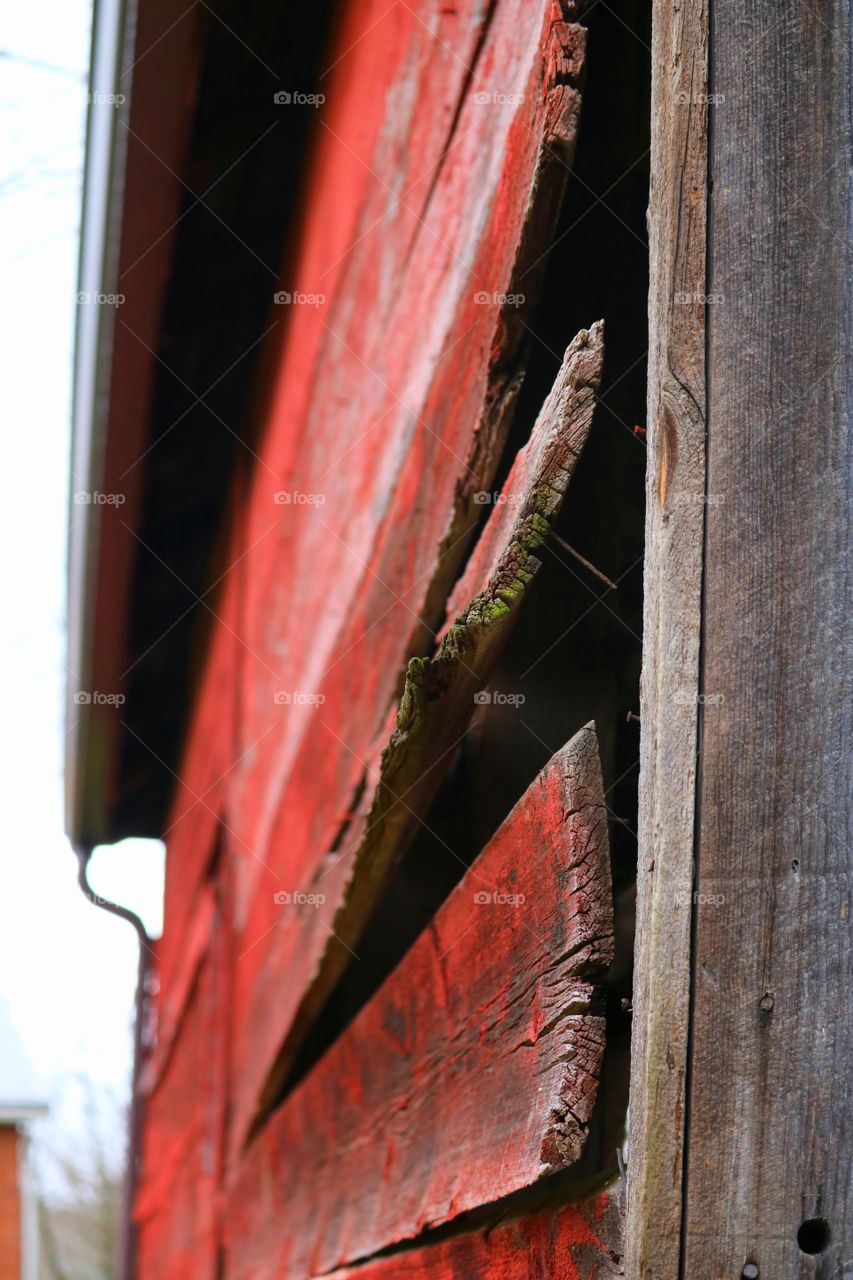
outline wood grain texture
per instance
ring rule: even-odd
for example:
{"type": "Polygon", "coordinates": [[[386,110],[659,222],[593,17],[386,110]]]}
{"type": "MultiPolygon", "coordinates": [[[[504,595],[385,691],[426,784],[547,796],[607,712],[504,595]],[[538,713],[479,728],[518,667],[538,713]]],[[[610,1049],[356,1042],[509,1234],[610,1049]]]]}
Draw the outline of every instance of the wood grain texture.
{"type": "Polygon", "coordinates": [[[684,1116],[690,981],[690,903],[692,886],[705,477],[704,473],[707,113],[707,2],[692,0],[676,6],[658,1],[653,12],[652,156],[649,217],[650,259],[648,450],[643,666],[641,685],[641,765],[626,1255],[627,1274],[635,1280],[676,1280],[679,1272],[684,1116]]]}
{"type": "Polygon", "coordinates": [[[498,583],[507,574],[508,548],[516,548],[511,555],[512,564],[541,545],[562,503],[590,429],[602,375],[604,355],[604,324],[600,321],[578,334],[566,350],[558,376],[533,428],[529,441],[517,454],[500,493],[479,495],[492,505],[489,519],[447,602],[444,636],[468,606],[468,602],[481,594],[504,594],[498,583]]]}
{"type": "Polygon", "coordinates": [[[612,956],[612,911],[607,823],[595,729],[589,724],[550,760],[395,972],[261,1132],[248,1152],[226,1207],[227,1273],[248,1280],[303,1278],[355,1261],[524,1187],[573,1162],[582,1149],[597,1089],[604,1039],[600,983],[612,956]]]}
{"type": "Polygon", "coordinates": [[[156,1090],[146,1103],[139,1184],[133,1217],[138,1231],[138,1274],[168,1280],[208,1280],[216,1274],[218,1169],[214,1159],[222,1092],[217,1075],[220,1063],[216,1050],[221,994],[213,958],[209,952],[199,969],[172,1051],[156,1090]]]}
{"type": "MultiPolygon", "coordinates": [[[[748,1262],[761,1278],[853,1277],[853,1181],[851,1177],[853,1024],[850,1014],[853,950],[851,943],[851,602],[851,297],[851,19],[850,0],[791,6],[749,0],[716,4],[712,38],[713,94],[710,247],[708,478],[698,854],[684,1270],[684,1276],[737,1277],[748,1262]],[[825,1219],[832,1239],[812,1255],[798,1249],[798,1230],[809,1219],[825,1219]]],[[[820,1245],[817,1226],[803,1240],[820,1245]]]]}
{"type": "MultiPolygon", "coordinates": [[[[450,586],[463,564],[483,511],[473,496],[491,485],[515,407],[526,361],[527,329],[576,137],[586,38],[572,4],[549,0],[464,0],[452,6],[371,2],[344,4],[305,184],[304,216],[281,289],[324,301],[276,308],[282,343],[269,353],[270,383],[258,397],[264,413],[236,545],[217,610],[235,636],[237,741],[213,728],[188,734],[191,747],[180,773],[224,822],[225,859],[235,867],[232,920],[238,936],[232,1058],[231,1153],[242,1147],[328,933],[314,911],[281,912],[275,893],[309,893],[329,869],[362,790],[369,797],[409,657],[431,652],[450,586]]],[[[171,862],[168,913],[178,913],[196,890],[205,862],[200,843],[171,862]]],[[[175,835],[184,847],[193,841],[193,810],[175,835]]]]}
{"type": "Polygon", "coordinates": [[[606,1280],[623,1274],[621,1263],[621,1199],[619,1186],[581,1203],[512,1220],[500,1220],[483,1230],[405,1251],[349,1269],[338,1270],[330,1275],[329,1280],[462,1280],[530,1280],[531,1275],[549,1280],[606,1280]]]}
{"type": "Polygon", "coordinates": [[[569,346],[551,392],[538,417],[528,444],[521,450],[450,604],[460,599],[458,615],[446,631],[433,658],[410,660],[392,735],[380,758],[378,777],[330,865],[310,887],[323,897],[286,958],[291,997],[279,997],[279,1008],[292,1013],[284,1046],[258,1100],[261,1114],[271,1105],[302,1041],[339,974],[357,950],[359,938],[384,887],[390,870],[411,841],[449,765],[454,747],[476,709],[476,693],[487,684],[527,590],[540,565],[536,556],[558,513],[592,422],[604,359],[603,326],[600,322],[577,335],[569,346]]]}

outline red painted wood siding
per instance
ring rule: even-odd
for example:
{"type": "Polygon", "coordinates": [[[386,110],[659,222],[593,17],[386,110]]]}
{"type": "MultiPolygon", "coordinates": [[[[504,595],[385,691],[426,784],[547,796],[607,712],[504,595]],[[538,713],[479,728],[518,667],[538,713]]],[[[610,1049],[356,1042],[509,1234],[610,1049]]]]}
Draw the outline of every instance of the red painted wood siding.
{"type": "Polygon", "coordinates": [[[620,1231],[621,1207],[618,1189],[596,1195],[583,1204],[506,1221],[480,1232],[473,1232],[417,1249],[398,1253],[356,1268],[331,1273],[327,1280],[458,1280],[549,1280],[606,1280],[623,1274],[620,1231]]]}
{"type": "MultiPolygon", "coordinates": [[[[571,20],[574,5],[553,0],[459,0],[455,5],[347,0],[329,62],[292,267],[280,283],[292,301],[275,305],[257,449],[236,477],[221,579],[206,600],[216,617],[199,682],[169,824],[164,938],[159,945],[159,1041],[143,1076],[147,1108],[137,1214],[142,1278],[218,1275],[223,1195],[243,1174],[248,1134],[307,985],[313,980],[328,934],[310,907],[284,912],[277,895],[341,890],[323,879],[336,838],[348,823],[362,782],[369,796],[408,657],[430,652],[482,510],[474,496],[493,482],[523,373],[523,338],[572,157],[578,121],[586,32],[571,20]]],[[[554,1256],[567,1257],[568,1236],[555,1226],[554,1256]]]]}
{"type": "Polygon", "coordinates": [[[252,1280],[288,1280],[322,1274],[531,1185],[579,1157],[594,1104],[605,1043],[599,986],[612,957],[613,933],[607,824],[596,733],[589,725],[550,760],[394,973],[255,1140],[227,1203],[228,1260],[234,1274],[252,1280]]]}

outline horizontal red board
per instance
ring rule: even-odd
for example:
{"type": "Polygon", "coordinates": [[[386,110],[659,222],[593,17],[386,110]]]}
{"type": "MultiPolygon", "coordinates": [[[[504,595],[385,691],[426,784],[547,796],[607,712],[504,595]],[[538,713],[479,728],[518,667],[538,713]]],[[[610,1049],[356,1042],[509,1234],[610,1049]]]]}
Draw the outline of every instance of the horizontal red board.
{"type": "Polygon", "coordinates": [[[531,1184],[578,1158],[596,1095],[604,1038],[598,987],[612,955],[612,913],[607,826],[595,729],[588,725],[550,760],[391,977],[258,1135],[227,1198],[226,1229],[229,1268],[245,1280],[294,1280],[352,1262],[531,1184]]]}

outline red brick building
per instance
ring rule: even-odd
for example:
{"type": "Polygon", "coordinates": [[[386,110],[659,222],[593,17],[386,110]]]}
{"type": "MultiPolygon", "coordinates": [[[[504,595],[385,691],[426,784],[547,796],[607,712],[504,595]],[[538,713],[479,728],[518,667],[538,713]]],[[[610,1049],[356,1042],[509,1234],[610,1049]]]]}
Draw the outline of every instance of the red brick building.
{"type": "Polygon", "coordinates": [[[0,1000],[0,1275],[11,1280],[35,1280],[38,1275],[38,1238],[35,1195],[30,1171],[29,1124],[47,1111],[42,1089],[24,1051],[6,1005],[0,1000]]]}
{"type": "Polygon", "coordinates": [[[841,1275],[850,1197],[836,1145],[850,1114],[844,1090],[831,1090],[850,1034],[832,1012],[849,987],[849,854],[838,854],[849,803],[837,788],[850,734],[833,636],[847,626],[843,523],[849,288],[834,243],[849,190],[833,155],[844,133],[848,53],[819,33],[842,28],[848,1],[779,18],[769,5],[678,5],[560,0],[341,0],[337,5],[99,0],[96,11],[77,345],[70,588],[68,827],[84,869],[93,846],[132,835],[163,837],[167,851],[164,937],[143,942],[127,1273],[147,1279],[433,1276],[692,1277],[841,1275]],[[803,261],[826,264],[818,306],[803,261]]]}

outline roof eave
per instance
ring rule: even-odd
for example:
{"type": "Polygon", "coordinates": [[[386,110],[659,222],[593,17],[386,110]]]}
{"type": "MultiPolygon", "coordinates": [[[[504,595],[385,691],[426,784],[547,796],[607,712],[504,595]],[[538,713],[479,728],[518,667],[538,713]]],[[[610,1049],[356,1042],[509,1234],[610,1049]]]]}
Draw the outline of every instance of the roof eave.
{"type": "Polygon", "coordinates": [[[125,834],[112,829],[109,820],[122,715],[121,705],[130,581],[144,467],[137,465],[145,447],[157,338],[183,189],[180,174],[184,158],[200,44],[199,23],[191,14],[158,41],[169,24],[166,0],[97,0],[94,13],[75,344],[68,584],[68,636],[66,710],[66,829],[75,848],[87,848],[125,834]],[[127,275],[143,255],[144,270],[127,275]]]}

